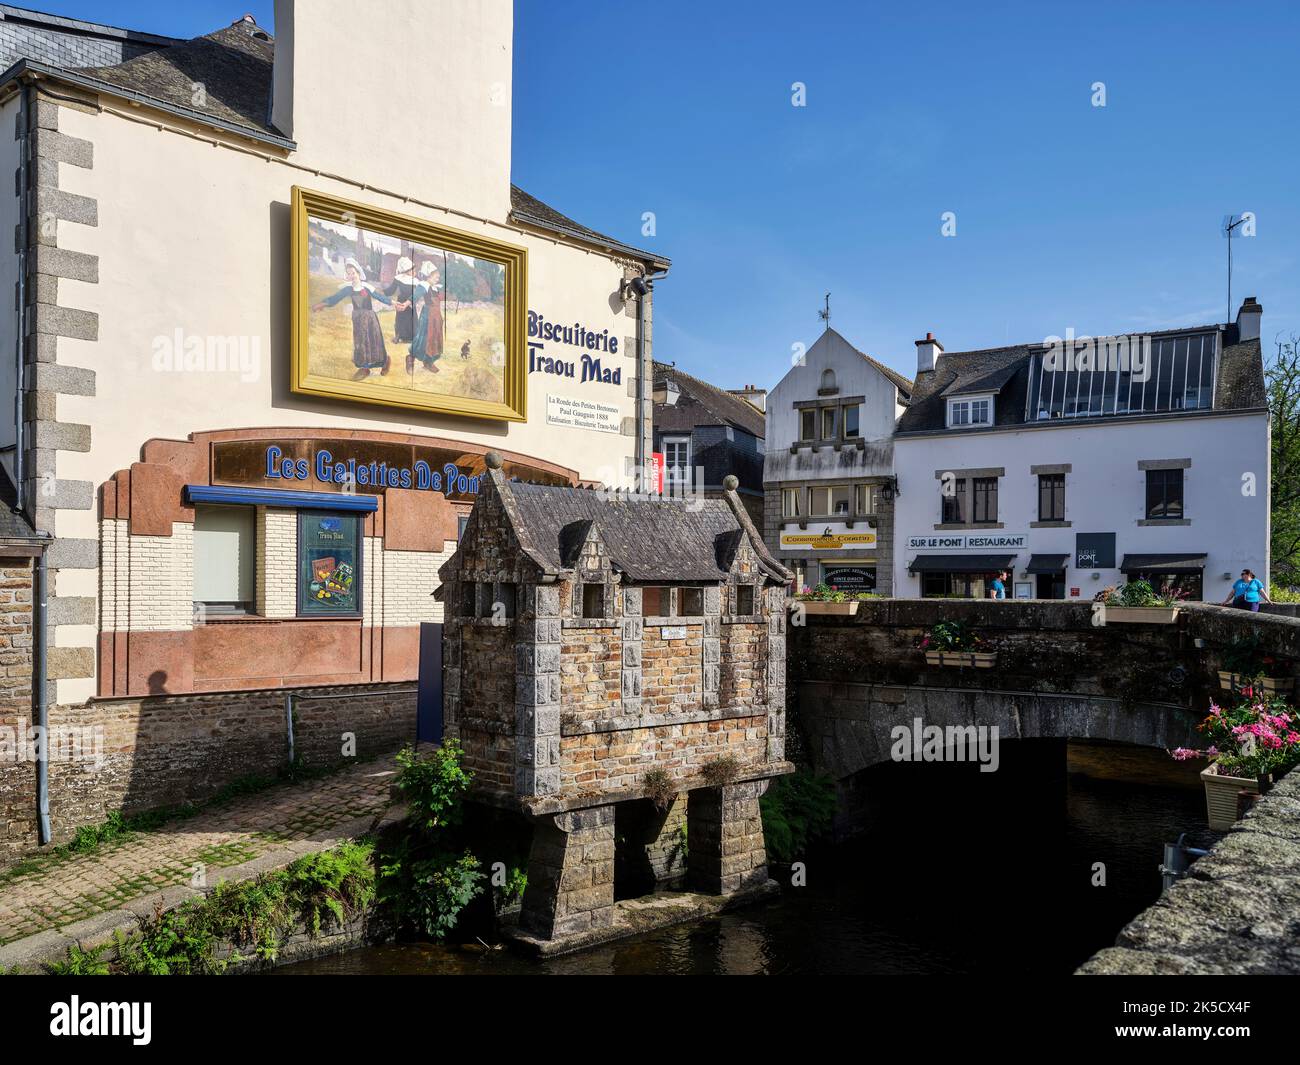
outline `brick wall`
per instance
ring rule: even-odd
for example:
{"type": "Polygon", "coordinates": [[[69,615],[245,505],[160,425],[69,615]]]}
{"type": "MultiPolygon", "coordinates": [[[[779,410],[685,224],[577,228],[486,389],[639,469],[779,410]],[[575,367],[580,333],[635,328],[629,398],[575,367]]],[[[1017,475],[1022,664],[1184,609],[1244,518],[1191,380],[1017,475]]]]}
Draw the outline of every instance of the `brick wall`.
{"type": "Polygon", "coordinates": [[[257,571],[256,609],[260,615],[270,618],[291,618],[296,616],[297,606],[296,575],[297,543],[297,512],[290,509],[258,507],[256,515],[257,571]]]}
{"type": "Polygon", "coordinates": [[[101,631],[170,631],[191,629],[193,622],[193,586],[194,528],[192,523],[173,523],[171,536],[129,536],[126,520],[106,519],[101,522],[101,631]]]}
{"type": "Polygon", "coordinates": [[[734,757],[741,765],[757,765],[766,761],[767,723],[765,715],[594,733],[561,738],[561,780],[564,791],[606,791],[642,786],[647,770],[662,769],[677,781],[698,775],[706,764],[724,757],[734,757]]]}

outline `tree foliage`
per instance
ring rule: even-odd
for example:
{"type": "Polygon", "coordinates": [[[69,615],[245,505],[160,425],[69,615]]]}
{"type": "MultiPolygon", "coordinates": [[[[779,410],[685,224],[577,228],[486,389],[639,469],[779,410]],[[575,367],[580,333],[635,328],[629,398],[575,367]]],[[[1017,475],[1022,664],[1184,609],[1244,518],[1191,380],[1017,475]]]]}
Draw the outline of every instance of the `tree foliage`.
{"type": "Polygon", "coordinates": [[[1286,340],[1278,340],[1276,352],[1265,368],[1269,406],[1272,420],[1271,519],[1272,582],[1282,586],[1300,585],[1300,338],[1293,334],[1286,340]]]}

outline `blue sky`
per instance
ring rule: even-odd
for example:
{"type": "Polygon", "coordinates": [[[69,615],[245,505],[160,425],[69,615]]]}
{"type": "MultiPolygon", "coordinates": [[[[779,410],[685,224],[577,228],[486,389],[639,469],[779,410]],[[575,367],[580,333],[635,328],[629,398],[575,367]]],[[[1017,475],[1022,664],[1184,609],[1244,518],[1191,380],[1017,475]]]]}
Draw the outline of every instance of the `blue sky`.
{"type": "MultiPolygon", "coordinates": [[[[788,2],[613,4],[596,0],[517,0],[513,168],[515,182],[583,223],[673,258],[673,270],[656,290],[655,355],[725,386],[774,384],[788,367],[792,344],[816,340],[823,294],[831,291],[832,324],[857,346],[910,375],[916,339],[932,329],[950,351],[1077,333],[1117,333],[1223,320],[1226,309],[1226,247],[1218,228],[1225,214],[1252,211],[1257,235],[1234,242],[1233,304],[1252,294],[1263,302],[1266,351],[1275,333],[1300,333],[1300,6],[1290,3],[882,4],[811,0],[788,2]],[[956,236],[941,236],[943,212],[956,214],[956,236]],[[806,107],[791,106],[794,82],[806,85],[806,107]],[[1093,107],[1093,82],[1105,83],[1106,107],[1093,107]],[[655,212],[656,235],[642,235],[642,214],[655,212]]],[[[42,9],[179,36],[205,32],[248,12],[271,26],[271,3],[68,2],[42,9]]]]}

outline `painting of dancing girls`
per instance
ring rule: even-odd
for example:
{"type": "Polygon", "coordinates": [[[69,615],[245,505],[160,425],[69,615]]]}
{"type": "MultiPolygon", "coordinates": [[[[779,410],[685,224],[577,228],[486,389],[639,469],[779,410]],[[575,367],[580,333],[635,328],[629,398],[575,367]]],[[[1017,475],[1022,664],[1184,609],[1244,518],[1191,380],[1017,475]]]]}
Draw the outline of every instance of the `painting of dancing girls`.
{"type": "Polygon", "coordinates": [[[526,301],[526,252],[521,248],[389,212],[294,189],[294,391],[472,416],[519,420],[524,416],[523,312],[526,301]]]}

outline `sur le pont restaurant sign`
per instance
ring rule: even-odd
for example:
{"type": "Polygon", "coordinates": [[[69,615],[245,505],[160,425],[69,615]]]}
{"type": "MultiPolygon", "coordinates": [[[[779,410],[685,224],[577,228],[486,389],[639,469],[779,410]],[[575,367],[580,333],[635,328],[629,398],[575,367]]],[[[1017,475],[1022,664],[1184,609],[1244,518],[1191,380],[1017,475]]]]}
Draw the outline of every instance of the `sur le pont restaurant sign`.
{"type": "MultiPolygon", "coordinates": [[[[485,470],[484,456],[449,448],[391,442],[343,439],[295,439],[281,440],[215,441],[212,456],[213,484],[298,491],[379,494],[390,488],[437,492],[454,501],[473,502],[485,470]]],[[[569,482],[555,471],[508,459],[503,464],[504,475],[538,483],[564,485],[569,482]]]]}

